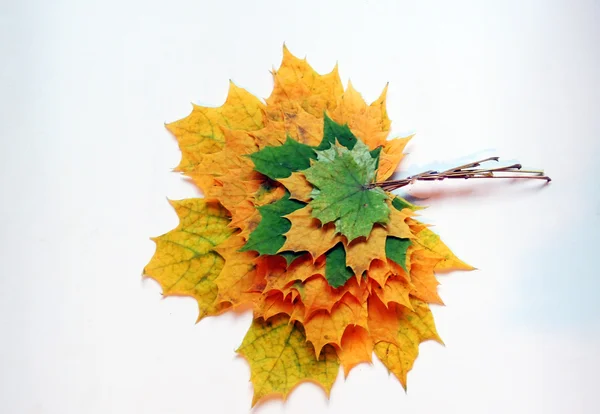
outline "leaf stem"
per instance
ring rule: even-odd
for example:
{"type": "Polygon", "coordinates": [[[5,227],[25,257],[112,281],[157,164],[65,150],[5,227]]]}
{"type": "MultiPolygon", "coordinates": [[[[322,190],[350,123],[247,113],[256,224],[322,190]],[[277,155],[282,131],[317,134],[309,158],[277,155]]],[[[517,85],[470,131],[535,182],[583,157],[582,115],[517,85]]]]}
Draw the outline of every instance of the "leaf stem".
{"type": "Polygon", "coordinates": [[[432,170],[426,171],[413,176],[398,180],[391,180],[369,184],[369,188],[379,187],[387,191],[392,191],[418,181],[440,181],[446,179],[453,179],[460,178],[464,179],[479,178],[493,178],[522,179],[539,179],[551,181],[550,177],[546,176],[542,170],[521,170],[522,166],[519,163],[508,166],[487,169],[477,168],[483,163],[490,161],[499,161],[499,157],[490,157],[485,159],[459,166],[440,172],[432,170]]]}

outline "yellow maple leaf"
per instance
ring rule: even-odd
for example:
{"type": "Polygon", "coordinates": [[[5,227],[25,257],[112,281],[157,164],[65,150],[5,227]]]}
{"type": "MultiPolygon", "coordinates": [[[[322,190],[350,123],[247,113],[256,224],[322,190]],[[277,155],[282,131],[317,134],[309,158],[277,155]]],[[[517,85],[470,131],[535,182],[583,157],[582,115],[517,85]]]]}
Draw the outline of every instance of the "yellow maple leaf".
{"type": "Polygon", "coordinates": [[[254,321],[237,352],[245,357],[251,367],[251,378],[254,388],[253,405],[268,395],[275,394],[281,395],[284,399],[292,389],[302,381],[311,381],[322,387],[328,395],[339,371],[339,364],[336,352],[332,347],[325,347],[321,353],[320,358],[316,359],[314,350],[306,341],[304,334],[284,314],[267,320],[259,319],[254,321]]]}
{"type": "Polygon", "coordinates": [[[260,149],[262,149],[267,146],[278,146],[283,144],[288,136],[299,142],[308,145],[315,146],[319,144],[323,134],[323,113],[319,116],[314,116],[307,112],[298,104],[294,102],[287,101],[284,105],[273,110],[272,115],[278,115],[271,118],[266,118],[264,128],[252,132],[260,149]]]}
{"type": "Polygon", "coordinates": [[[244,245],[245,241],[240,235],[234,235],[214,249],[225,261],[226,265],[222,270],[215,282],[218,289],[218,295],[217,299],[219,303],[229,303],[235,307],[254,301],[260,294],[253,289],[260,281],[260,276],[257,271],[254,261],[256,254],[253,252],[240,252],[239,249],[244,245]]]}
{"type": "Polygon", "coordinates": [[[220,202],[224,207],[230,211],[235,210],[238,205],[248,198],[248,187],[252,185],[257,192],[259,188],[259,182],[255,181],[242,181],[238,178],[242,171],[238,170],[232,170],[230,175],[219,177],[216,184],[212,186],[210,190],[204,192],[207,198],[214,199],[220,202]]]}
{"type": "Polygon", "coordinates": [[[375,353],[384,364],[399,380],[406,390],[407,384],[407,373],[412,369],[414,362],[418,355],[418,348],[420,343],[427,340],[434,340],[443,344],[437,333],[431,312],[427,304],[423,302],[414,299],[411,301],[413,310],[402,306],[393,306],[387,311],[392,314],[396,321],[389,335],[393,340],[388,342],[384,340],[377,342],[375,346],[375,353]]]}
{"type": "Polygon", "coordinates": [[[392,206],[389,200],[385,203],[389,205],[390,213],[390,219],[386,226],[387,230],[387,235],[396,237],[401,238],[406,238],[411,239],[416,238],[412,230],[407,222],[410,218],[412,214],[409,209],[398,210],[392,206]]]}
{"type": "Polygon", "coordinates": [[[170,201],[180,219],[179,225],[174,230],[153,239],[156,244],[156,252],[144,270],[144,275],[151,277],[161,285],[164,296],[192,296],[198,301],[199,309],[198,321],[206,315],[216,314],[222,308],[217,301],[217,285],[214,283],[224,266],[224,259],[214,250],[217,246],[228,238],[232,232],[228,226],[229,218],[226,210],[217,203],[211,202],[201,199],[188,199],[179,201],[170,201]]]}
{"type": "Polygon", "coordinates": [[[413,135],[403,138],[397,138],[384,142],[380,158],[379,168],[377,172],[377,181],[384,181],[390,177],[396,170],[404,156],[403,150],[410,140],[412,139],[413,135]]]}
{"type": "Polygon", "coordinates": [[[361,237],[346,245],[347,258],[346,261],[347,265],[351,267],[358,278],[362,276],[363,272],[368,269],[372,261],[376,259],[385,260],[385,245],[388,232],[383,226],[375,225],[372,230],[368,238],[361,237]]]}
{"type": "Polygon", "coordinates": [[[347,87],[343,94],[339,99],[336,109],[331,112],[333,120],[341,124],[347,124],[350,128],[371,150],[385,144],[391,123],[389,119],[385,107],[386,103],[387,85],[379,98],[369,106],[368,106],[359,93],[355,90],[350,81],[347,87]]]}
{"type": "Polygon", "coordinates": [[[441,256],[443,260],[438,263],[435,268],[436,271],[467,270],[474,270],[475,268],[465,263],[456,257],[446,245],[441,240],[439,236],[427,228],[425,227],[416,234],[416,238],[419,245],[428,250],[441,256]]]}
{"type": "Polygon", "coordinates": [[[315,260],[343,239],[336,231],[333,222],[322,226],[318,219],[313,217],[310,206],[306,206],[286,216],[292,225],[290,231],[285,234],[286,240],[280,251],[284,251],[288,250],[295,251],[306,251],[310,253],[315,260]]]}
{"type": "Polygon", "coordinates": [[[182,159],[176,170],[187,173],[192,172],[202,161],[204,155],[216,152],[222,149],[225,143],[225,138],[221,127],[250,131],[256,130],[263,127],[263,113],[265,106],[252,94],[230,82],[229,92],[225,102],[221,107],[213,108],[193,105],[192,113],[187,117],[166,125],[166,127],[177,137],[182,154],[182,159]]]}
{"type": "Polygon", "coordinates": [[[244,155],[250,154],[259,150],[253,138],[247,131],[232,130],[224,127],[219,127],[224,137],[225,145],[222,150],[216,152],[208,153],[203,156],[201,164],[198,164],[190,174],[193,177],[197,175],[206,175],[214,177],[229,175],[231,169],[239,169],[243,175],[238,177],[248,180],[255,174],[253,171],[254,167],[253,163],[244,155]]]}
{"type": "Polygon", "coordinates": [[[306,112],[320,118],[325,110],[333,110],[337,103],[337,98],[342,95],[343,89],[336,65],[330,74],[320,75],[307,63],[306,59],[299,59],[291,54],[285,45],[283,51],[283,59],[279,69],[273,71],[274,89],[267,101],[267,112],[275,119],[279,117],[277,113],[269,111],[269,108],[286,108],[290,105],[299,104],[306,112]]]}
{"type": "Polygon", "coordinates": [[[307,202],[311,199],[310,194],[313,188],[311,184],[307,181],[304,175],[300,172],[293,172],[290,177],[277,179],[290,193],[290,198],[305,202],[307,202]]]}

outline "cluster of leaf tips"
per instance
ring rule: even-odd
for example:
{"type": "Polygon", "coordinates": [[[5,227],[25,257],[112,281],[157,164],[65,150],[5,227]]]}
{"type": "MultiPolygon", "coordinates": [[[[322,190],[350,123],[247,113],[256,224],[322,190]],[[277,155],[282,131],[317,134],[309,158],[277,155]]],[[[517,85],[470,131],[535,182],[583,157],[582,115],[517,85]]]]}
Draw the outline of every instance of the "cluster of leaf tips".
{"type": "Polygon", "coordinates": [[[217,108],[195,106],[189,116],[166,126],[178,139],[183,158],[176,169],[191,178],[203,191],[205,198],[171,201],[181,221],[176,229],[154,239],[158,248],[143,273],[159,282],[165,295],[184,295],[196,298],[200,308],[199,319],[241,306],[251,307],[255,318],[238,351],[249,361],[254,389],[253,404],[272,393],[285,397],[297,383],[308,380],[318,383],[329,393],[341,365],[346,375],[357,364],[371,361],[373,351],[406,388],[406,376],[418,354],[419,343],[429,339],[439,341],[429,304],[443,304],[437,293],[436,272],[472,268],[456,258],[434,233],[414,218],[417,207],[371,184],[389,179],[403,157],[402,150],[411,137],[387,140],[390,124],[385,108],[386,92],[368,106],[350,84],[344,91],[336,67],[330,74],[318,75],[305,60],[297,59],[286,48],[281,66],[274,74],[274,90],[265,103],[232,83],[225,104],[217,108]]]}

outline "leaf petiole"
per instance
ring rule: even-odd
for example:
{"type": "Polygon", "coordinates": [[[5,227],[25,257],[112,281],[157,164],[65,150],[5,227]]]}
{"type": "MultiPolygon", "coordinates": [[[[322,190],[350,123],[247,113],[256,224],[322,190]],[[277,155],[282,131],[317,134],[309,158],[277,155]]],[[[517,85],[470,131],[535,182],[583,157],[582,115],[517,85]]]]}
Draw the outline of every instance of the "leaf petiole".
{"type": "Polygon", "coordinates": [[[379,187],[387,191],[392,191],[418,181],[440,181],[446,179],[455,179],[460,178],[464,179],[479,178],[537,179],[551,181],[550,177],[546,176],[542,170],[522,170],[522,165],[518,163],[508,166],[488,169],[478,168],[483,163],[490,161],[499,161],[499,157],[490,157],[485,159],[459,166],[440,172],[431,170],[399,180],[392,180],[368,184],[370,188],[379,187]],[[509,173],[509,175],[504,174],[509,173]]]}

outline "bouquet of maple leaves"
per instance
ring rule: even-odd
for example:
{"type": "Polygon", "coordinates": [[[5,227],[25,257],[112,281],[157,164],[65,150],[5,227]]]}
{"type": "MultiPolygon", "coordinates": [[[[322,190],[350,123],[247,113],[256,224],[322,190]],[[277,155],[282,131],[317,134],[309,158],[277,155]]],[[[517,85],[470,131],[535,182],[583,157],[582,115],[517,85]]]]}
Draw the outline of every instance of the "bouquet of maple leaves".
{"type": "Polygon", "coordinates": [[[154,239],[157,250],[143,273],[159,282],[165,295],[193,296],[199,303],[199,319],[245,305],[251,307],[255,318],[238,351],[249,361],[254,392],[253,404],[271,394],[287,395],[300,381],[314,381],[329,393],[341,365],[346,375],[357,364],[371,361],[373,351],[406,388],[406,377],[418,354],[419,343],[430,339],[440,342],[428,304],[441,304],[434,273],[473,268],[458,259],[427,226],[416,220],[418,207],[376,185],[388,179],[396,170],[410,137],[387,139],[391,124],[386,111],[386,88],[377,100],[368,106],[350,83],[344,91],[336,68],[327,75],[318,75],[305,60],[297,59],[285,48],[281,67],[273,72],[274,90],[264,105],[258,98],[231,83],[226,103],[218,108],[195,106],[189,116],[166,126],[178,140],[183,157],[177,170],[190,177],[206,196],[171,202],[179,217],[179,227],[154,239]]]}

